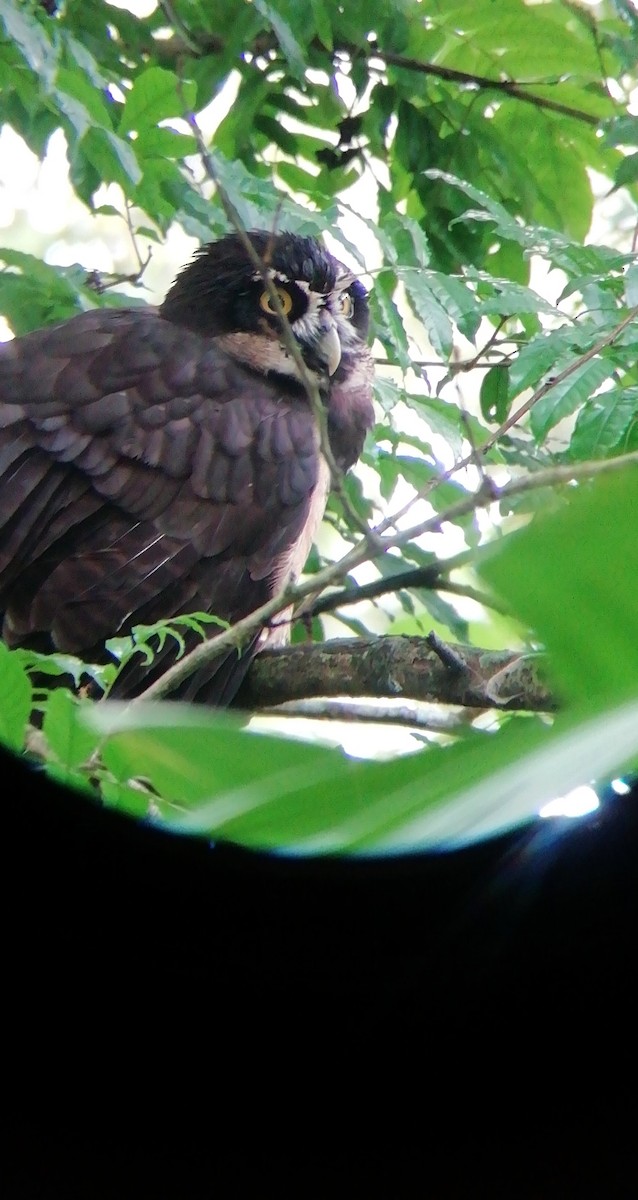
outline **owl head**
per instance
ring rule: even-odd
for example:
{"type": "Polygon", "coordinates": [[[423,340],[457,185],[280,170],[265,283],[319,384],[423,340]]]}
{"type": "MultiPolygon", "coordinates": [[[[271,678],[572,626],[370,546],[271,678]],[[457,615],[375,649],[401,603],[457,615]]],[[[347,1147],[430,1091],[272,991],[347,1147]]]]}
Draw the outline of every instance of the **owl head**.
{"type": "MultiPolygon", "coordinates": [[[[248,236],[274,286],[307,368],[320,385],[345,377],[367,337],[369,314],[365,288],[346,266],[333,257],[317,239],[285,232],[252,231],[248,236]]],[[[263,278],[237,233],[232,233],[197,250],[193,261],[180,272],[160,309],[162,317],[201,334],[219,339],[225,350],[255,371],[299,382],[299,368],[283,342],[281,320],[263,278]]]]}

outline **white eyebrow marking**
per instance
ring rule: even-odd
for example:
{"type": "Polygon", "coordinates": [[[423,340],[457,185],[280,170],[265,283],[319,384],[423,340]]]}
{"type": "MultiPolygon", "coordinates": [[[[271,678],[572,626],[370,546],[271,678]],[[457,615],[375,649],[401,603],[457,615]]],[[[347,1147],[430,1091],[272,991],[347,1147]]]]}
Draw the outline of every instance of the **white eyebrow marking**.
{"type": "MultiPolygon", "coordinates": [[[[279,283],[283,283],[290,284],[291,280],[283,273],[271,267],[266,267],[265,272],[268,278],[279,283]]],[[[261,273],[257,272],[253,274],[252,279],[255,282],[263,282],[263,277],[261,273]]]]}

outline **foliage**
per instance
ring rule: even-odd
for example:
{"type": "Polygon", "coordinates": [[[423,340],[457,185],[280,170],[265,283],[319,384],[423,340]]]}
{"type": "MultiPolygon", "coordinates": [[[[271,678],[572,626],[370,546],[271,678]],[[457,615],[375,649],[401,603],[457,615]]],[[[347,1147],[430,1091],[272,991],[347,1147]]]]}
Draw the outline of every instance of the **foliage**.
{"type": "MultiPolygon", "coordinates": [[[[456,515],[450,510],[479,490],[484,471],[498,482],[547,468],[607,462],[638,451],[637,280],[631,225],[638,184],[638,120],[627,108],[637,72],[637,14],[626,0],[606,0],[594,9],[556,0],[499,0],[496,26],[493,0],[370,0],[365,4],[175,0],[142,17],[99,0],[66,0],[52,17],[35,1],[0,0],[1,117],[43,158],[52,132],[65,131],[72,188],[90,210],[117,225],[124,217],[137,241],[163,241],[174,225],[204,241],[229,227],[222,198],[200,154],[189,113],[205,128],[207,104],[237,90],[210,146],[212,169],[248,228],[280,224],[297,231],[330,235],[370,281],[379,420],[358,472],[345,482],[351,513],[333,496],[326,514],[334,534],[321,540],[307,569],[317,572],[359,539],[352,512],[375,525],[421,496],[436,518],[426,539],[416,534],[368,567],[368,577],[388,578],[388,593],[369,608],[336,609],[337,629],[439,634],[484,645],[518,637],[523,648],[545,647],[562,710],[557,718],[506,715],[390,762],[355,762],[338,750],[247,730],[231,716],[139,704],[123,711],[42,684],[47,671],[106,686],[114,668],[84,668],[64,657],[4,651],[0,660],[0,737],[20,750],[37,685],[46,769],[85,788],[98,786],[105,802],[192,832],[303,852],[404,848],[460,840],[519,821],[558,792],[636,761],[635,706],[638,698],[636,464],[593,480],[493,499],[488,519],[478,517],[479,502],[456,515]],[[392,588],[392,574],[445,554],[435,523],[451,528],[461,553],[441,568],[441,588],[392,588]],[[595,192],[612,194],[621,227],[611,246],[587,240],[598,205],[595,192]],[[459,603],[459,592],[475,595],[483,580],[520,624],[459,603]],[[103,203],[103,183],[117,184],[119,203],[103,203]]],[[[80,266],[58,268],[8,246],[0,249],[0,308],[16,334],[97,305],[132,302],[80,266]]],[[[139,631],[149,654],[170,630],[139,631]]],[[[136,264],[130,280],[143,283],[143,263],[135,242],[136,264]]],[[[334,630],[321,615],[313,623],[314,637],[334,630]]],[[[356,568],[344,581],[356,588],[356,568]]]]}

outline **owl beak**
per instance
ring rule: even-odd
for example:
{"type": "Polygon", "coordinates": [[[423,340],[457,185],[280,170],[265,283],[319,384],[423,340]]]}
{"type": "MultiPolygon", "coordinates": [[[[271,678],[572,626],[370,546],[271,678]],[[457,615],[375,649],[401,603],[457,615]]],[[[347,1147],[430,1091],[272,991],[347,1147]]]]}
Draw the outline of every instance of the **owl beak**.
{"type": "Polygon", "coordinates": [[[339,337],[336,325],[332,322],[322,333],[318,346],[319,352],[326,365],[329,376],[333,376],[340,364],[342,353],[341,343],[339,337]]]}

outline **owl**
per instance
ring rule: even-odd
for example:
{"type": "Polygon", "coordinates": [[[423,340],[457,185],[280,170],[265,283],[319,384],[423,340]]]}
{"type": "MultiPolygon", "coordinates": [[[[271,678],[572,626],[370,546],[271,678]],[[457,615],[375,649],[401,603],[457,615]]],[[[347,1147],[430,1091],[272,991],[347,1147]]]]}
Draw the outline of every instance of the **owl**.
{"type": "MultiPolygon", "coordinates": [[[[0,345],[0,615],[6,644],[66,652],[91,661],[105,661],[104,639],[127,633],[135,626],[200,610],[232,623],[258,608],[301,572],[325,509],[331,480],[314,411],[296,361],[287,349],[271,296],[237,233],[201,247],[176,279],[161,306],[90,311],[0,345]]],[[[336,464],[344,472],[356,462],[373,419],[371,358],[367,347],[368,307],[364,286],[313,237],[256,231],[248,235],[274,285],[307,370],[326,409],[329,444],[336,464]]],[[[218,705],[230,704],[256,651],[286,638],[286,622],[257,631],[248,645],[197,670],[173,696],[218,705]]],[[[150,663],[136,654],[118,676],[112,695],[135,696],[158,678],[175,659],[169,638],[150,663]]]]}

